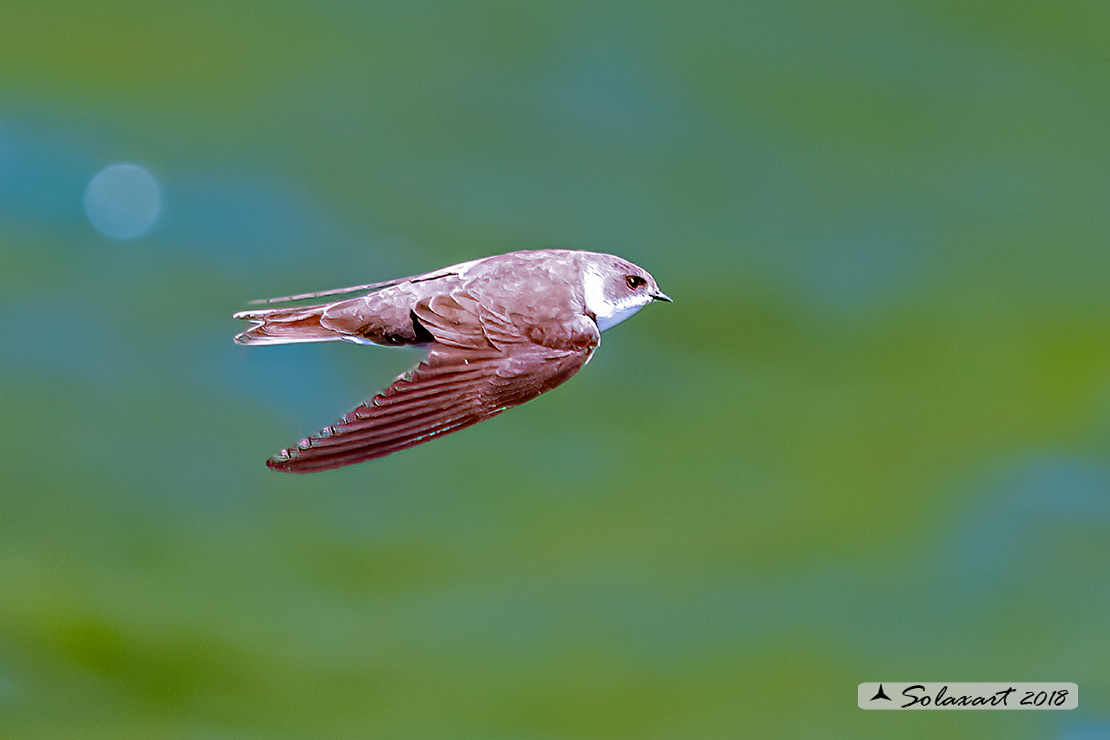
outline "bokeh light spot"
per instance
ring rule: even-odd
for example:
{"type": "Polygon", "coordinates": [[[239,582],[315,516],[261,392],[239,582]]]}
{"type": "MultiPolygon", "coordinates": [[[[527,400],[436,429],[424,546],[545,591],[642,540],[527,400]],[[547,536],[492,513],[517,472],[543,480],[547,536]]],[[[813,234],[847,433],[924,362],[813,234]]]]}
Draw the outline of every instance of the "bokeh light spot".
{"type": "Polygon", "coordinates": [[[135,164],[121,163],[107,166],[98,172],[90,181],[85,192],[84,205],[88,219],[97,230],[109,237],[122,240],[136,238],[148,232],[158,220],[162,210],[161,190],[158,182],[145,167],[135,164]]]}

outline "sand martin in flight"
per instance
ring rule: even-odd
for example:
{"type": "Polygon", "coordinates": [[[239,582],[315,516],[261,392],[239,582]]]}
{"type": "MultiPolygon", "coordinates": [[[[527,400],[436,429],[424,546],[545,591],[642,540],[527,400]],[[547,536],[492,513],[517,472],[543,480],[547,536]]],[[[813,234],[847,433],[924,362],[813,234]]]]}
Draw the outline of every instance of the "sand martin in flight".
{"type": "Polygon", "coordinates": [[[647,271],[617,256],[582,251],[542,250],[515,252],[467,262],[420,275],[343,289],[259,301],[268,304],[317,299],[312,305],[247,310],[234,315],[255,324],[234,338],[239,344],[275,344],[342,340],[355,343],[389,346],[416,345],[428,348],[427,358],[380,393],[322,431],[279,453],[266,463],[274,470],[296,473],[322,471],[381,457],[459,430],[528,401],[563,383],[589,362],[605,331],[655,300],[671,301],[647,271]],[[364,295],[318,302],[319,298],[357,293],[364,295]]]}

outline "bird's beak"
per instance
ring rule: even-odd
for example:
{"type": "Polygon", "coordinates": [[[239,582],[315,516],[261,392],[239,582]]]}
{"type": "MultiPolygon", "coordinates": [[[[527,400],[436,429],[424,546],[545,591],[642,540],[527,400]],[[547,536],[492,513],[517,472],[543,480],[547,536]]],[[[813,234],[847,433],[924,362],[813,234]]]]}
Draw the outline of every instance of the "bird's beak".
{"type": "Polygon", "coordinates": [[[660,291],[657,291],[650,296],[654,299],[668,302],[674,302],[669,296],[664,293],[660,291]]]}

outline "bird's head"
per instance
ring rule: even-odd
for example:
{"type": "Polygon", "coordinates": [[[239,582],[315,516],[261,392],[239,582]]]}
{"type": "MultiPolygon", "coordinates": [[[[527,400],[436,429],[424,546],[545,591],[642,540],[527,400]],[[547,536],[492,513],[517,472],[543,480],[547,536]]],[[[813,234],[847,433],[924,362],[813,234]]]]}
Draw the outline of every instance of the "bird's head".
{"type": "Polygon", "coordinates": [[[656,300],[671,302],[671,298],[660,290],[651,274],[639,266],[613,255],[591,254],[586,257],[583,276],[583,286],[586,310],[594,316],[600,330],[612,327],[635,313],[641,308],[656,300]]]}

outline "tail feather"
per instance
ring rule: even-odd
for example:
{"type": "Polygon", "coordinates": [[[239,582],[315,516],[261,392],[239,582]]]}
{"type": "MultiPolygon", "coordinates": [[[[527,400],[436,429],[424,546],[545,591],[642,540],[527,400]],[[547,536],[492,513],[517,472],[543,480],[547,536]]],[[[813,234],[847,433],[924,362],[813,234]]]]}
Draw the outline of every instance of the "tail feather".
{"type": "Polygon", "coordinates": [[[342,340],[343,336],[323,326],[320,320],[327,305],[317,305],[297,308],[265,309],[243,311],[235,314],[234,318],[255,322],[255,325],[235,337],[235,343],[248,345],[255,344],[283,344],[342,340]]]}

